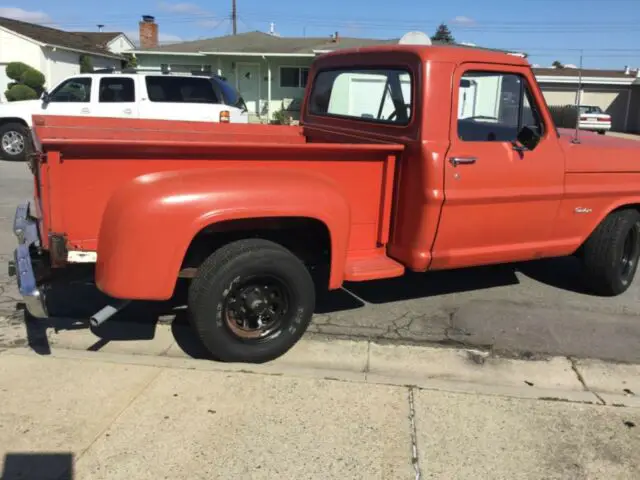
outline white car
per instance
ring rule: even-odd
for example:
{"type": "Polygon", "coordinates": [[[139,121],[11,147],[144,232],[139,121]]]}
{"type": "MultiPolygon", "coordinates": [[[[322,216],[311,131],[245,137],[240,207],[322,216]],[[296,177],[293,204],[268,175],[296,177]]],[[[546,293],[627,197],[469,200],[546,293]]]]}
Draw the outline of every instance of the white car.
{"type": "Polygon", "coordinates": [[[601,107],[595,106],[589,106],[581,105],[579,108],[579,129],[586,130],[597,131],[598,133],[603,135],[611,129],[611,116],[602,111],[601,107]]]}
{"type": "Polygon", "coordinates": [[[247,123],[249,118],[246,106],[240,94],[223,79],[215,76],[133,73],[93,73],[75,75],[64,80],[49,92],[45,92],[40,99],[13,102],[0,104],[0,158],[7,160],[24,160],[29,129],[32,125],[32,115],[41,114],[98,117],[154,119],[163,120],[180,120],[206,122],[247,123]]]}

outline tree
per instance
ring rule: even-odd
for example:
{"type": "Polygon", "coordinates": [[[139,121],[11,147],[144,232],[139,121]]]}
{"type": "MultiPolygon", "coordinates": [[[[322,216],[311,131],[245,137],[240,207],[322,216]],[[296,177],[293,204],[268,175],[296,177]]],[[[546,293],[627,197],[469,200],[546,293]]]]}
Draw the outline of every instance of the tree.
{"type": "Polygon", "coordinates": [[[560,61],[556,60],[552,63],[552,67],[555,68],[564,68],[564,66],[560,61]]]}
{"type": "Polygon", "coordinates": [[[92,73],[94,70],[91,59],[88,55],[80,55],[79,61],[80,65],[80,73],[92,73]]]}
{"type": "Polygon", "coordinates": [[[440,43],[451,44],[455,43],[455,40],[451,32],[446,24],[442,23],[438,27],[435,33],[431,38],[432,42],[436,43],[440,43]]]}
{"type": "Polygon", "coordinates": [[[9,84],[5,95],[8,101],[15,101],[35,99],[39,98],[44,90],[45,77],[42,73],[26,64],[22,62],[10,62],[6,68],[6,75],[13,81],[9,84]]]}
{"type": "Polygon", "coordinates": [[[136,68],[137,66],[137,61],[136,57],[132,54],[128,53],[125,53],[124,56],[125,56],[125,60],[123,62],[123,68],[136,68]]]}

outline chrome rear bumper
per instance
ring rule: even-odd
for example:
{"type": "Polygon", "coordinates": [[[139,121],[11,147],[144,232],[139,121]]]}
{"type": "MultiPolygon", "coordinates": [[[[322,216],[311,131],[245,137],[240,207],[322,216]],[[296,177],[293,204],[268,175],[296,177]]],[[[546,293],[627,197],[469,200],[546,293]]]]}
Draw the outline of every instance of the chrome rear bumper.
{"type": "Polygon", "coordinates": [[[42,290],[38,287],[32,261],[30,247],[35,246],[40,246],[40,242],[37,222],[29,214],[29,203],[27,202],[17,207],[14,219],[14,225],[13,229],[18,241],[18,246],[14,252],[14,260],[10,262],[8,268],[10,276],[16,276],[20,294],[23,298],[27,310],[33,317],[40,318],[44,318],[48,317],[44,294],[42,290]]]}

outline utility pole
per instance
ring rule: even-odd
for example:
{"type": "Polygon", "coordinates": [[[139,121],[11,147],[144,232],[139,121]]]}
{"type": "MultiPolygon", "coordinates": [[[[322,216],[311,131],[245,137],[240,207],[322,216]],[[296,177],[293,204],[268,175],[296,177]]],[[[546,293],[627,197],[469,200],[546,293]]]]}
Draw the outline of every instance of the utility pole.
{"type": "Polygon", "coordinates": [[[232,0],[232,27],[233,35],[237,35],[237,11],[236,0],[232,0]]]}

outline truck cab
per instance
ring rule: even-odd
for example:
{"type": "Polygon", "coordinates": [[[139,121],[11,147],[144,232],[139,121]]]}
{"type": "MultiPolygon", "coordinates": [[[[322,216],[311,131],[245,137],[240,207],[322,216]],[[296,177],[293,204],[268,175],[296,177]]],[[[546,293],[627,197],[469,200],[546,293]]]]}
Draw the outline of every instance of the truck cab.
{"type": "Polygon", "coordinates": [[[408,270],[420,272],[574,255],[583,259],[585,279],[594,294],[610,296],[626,292],[634,278],[640,253],[640,149],[633,141],[557,129],[529,65],[524,59],[503,53],[453,46],[394,45],[340,51],[320,56],[312,65],[299,126],[208,124],[86,117],[81,120],[63,116],[33,116],[36,151],[30,164],[35,176],[36,198],[32,205],[19,207],[16,220],[19,242],[14,265],[25,300],[36,316],[47,316],[45,276],[79,262],[95,262],[96,287],[115,300],[93,316],[94,325],[103,322],[131,300],[166,300],[174,294],[177,278],[190,279],[188,308],[195,331],[215,358],[225,361],[264,362],[282,355],[303,335],[313,315],[317,288],[339,289],[345,281],[364,281],[401,276],[408,270]]]}

